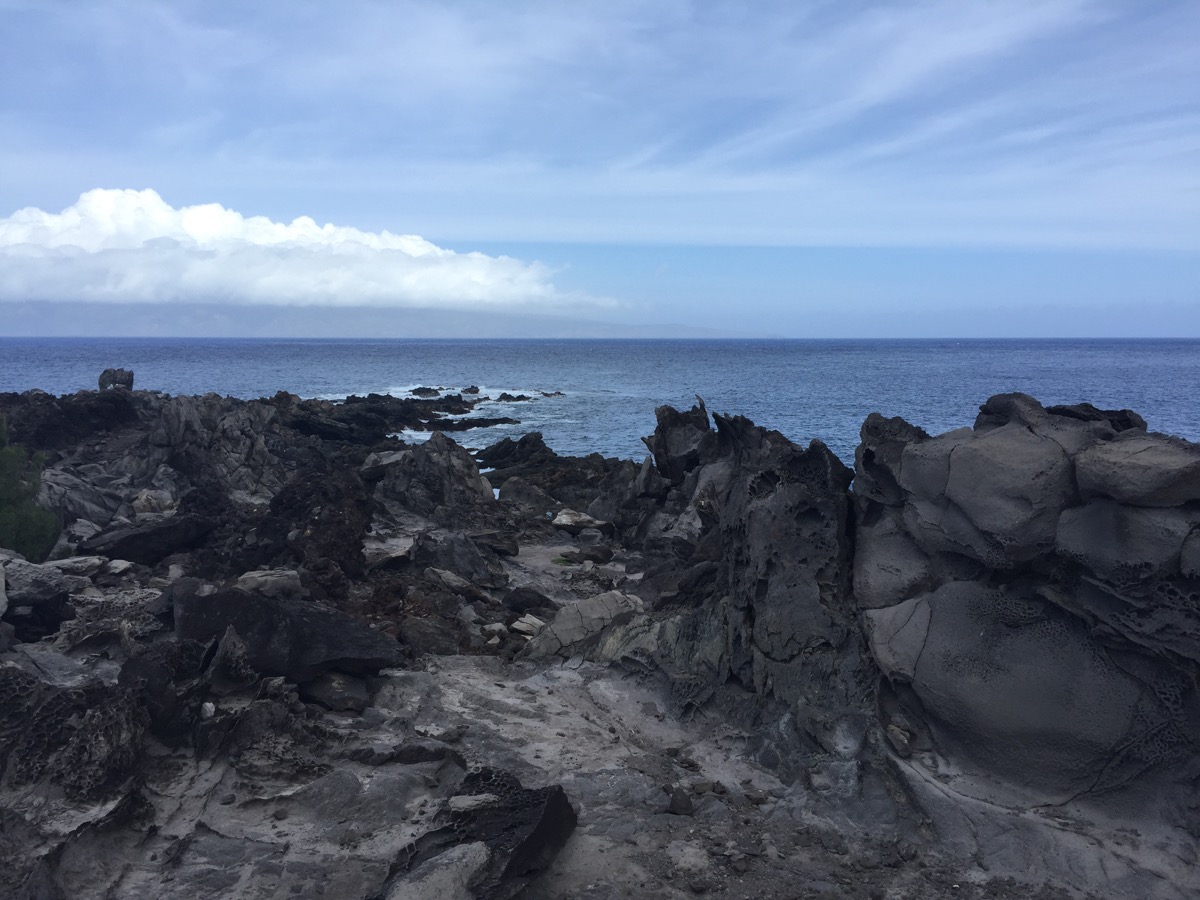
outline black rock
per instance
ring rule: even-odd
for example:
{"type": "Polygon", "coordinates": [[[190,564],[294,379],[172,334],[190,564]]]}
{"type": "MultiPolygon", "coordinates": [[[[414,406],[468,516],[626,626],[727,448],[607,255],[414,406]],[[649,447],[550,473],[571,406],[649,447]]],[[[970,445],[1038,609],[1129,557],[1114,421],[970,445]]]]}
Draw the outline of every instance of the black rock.
{"type": "Polygon", "coordinates": [[[80,543],[79,549],[82,554],[95,554],[132,561],[146,565],[154,565],[171,554],[196,547],[216,527],[216,523],[205,517],[186,515],[172,515],[108,529],[80,543]]]}
{"type": "Polygon", "coordinates": [[[299,684],[329,671],[338,671],[353,674],[371,674],[402,663],[402,650],[397,642],[345,614],[301,601],[267,597],[230,587],[207,595],[200,593],[198,584],[182,585],[178,584],[173,593],[175,630],[179,640],[213,641],[222,637],[231,625],[245,646],[248,663],[265,674],[280,675],[299,684]]]}

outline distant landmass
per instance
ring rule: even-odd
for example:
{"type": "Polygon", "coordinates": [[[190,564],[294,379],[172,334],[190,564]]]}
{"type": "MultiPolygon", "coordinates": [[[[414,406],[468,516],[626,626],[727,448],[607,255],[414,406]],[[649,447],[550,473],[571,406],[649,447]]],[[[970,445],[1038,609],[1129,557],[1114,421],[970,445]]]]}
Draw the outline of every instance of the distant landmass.
{"type": "Polygon", "coordinates": [[[445,338],[695,338],[770,336],[743,330],[736,332],[668,323],[629,323],[547,315],[514,314],[505,312],[420,308],[251,306],[234,304],[161,303],[29,302],[0,304],[0,335],[14,337],[110,336],[114,337],[445,338]]]}

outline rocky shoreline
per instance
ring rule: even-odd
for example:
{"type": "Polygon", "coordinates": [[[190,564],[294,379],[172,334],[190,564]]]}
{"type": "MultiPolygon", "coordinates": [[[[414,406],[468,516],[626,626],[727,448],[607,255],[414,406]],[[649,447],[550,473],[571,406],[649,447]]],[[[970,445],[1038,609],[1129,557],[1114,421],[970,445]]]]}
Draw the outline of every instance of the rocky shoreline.
{"type": "Polygon", "coordinates": [[[1135,412],[1043,406],[1016,393],[988,399],[973,425],[935,437],[902,420],[868,415],[852,471],[817,440],[804,447],[739,417],[660,407],[645,462],[556,455],[535,433],[470,453],[447,436],[480,401],[471,391],[408,400],[376,395],[333,403],[281,394],[258,401],[133,391],[120,384],[101,392],[0,394],[11,441],[43,455],[40,501],[66,526],[49,562],[34,562],[0,549],[0,893],[16,898],[214,897],[449,898],[909,897],[1195,897],[1200,805],[1200,446],[1149,431],[1135,412]],[[391,436],[407,428],[436,432],[426,443],[407,445],[391,436]]]}

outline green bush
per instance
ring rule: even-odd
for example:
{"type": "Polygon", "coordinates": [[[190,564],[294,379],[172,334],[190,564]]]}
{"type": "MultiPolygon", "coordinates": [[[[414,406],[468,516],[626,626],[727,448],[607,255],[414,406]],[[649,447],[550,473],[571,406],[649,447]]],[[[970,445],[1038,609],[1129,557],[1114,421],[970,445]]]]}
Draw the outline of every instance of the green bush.
{"type": "Polygon", "coordinates": [[[53,514],[34,503],[39,484],[40,457],[32,457],[22,448],[8,445],[6,422],[0,416],[0,547],[16,551],[32,561],[40,562],[49,555],[61,530],[59,523],[53,514]]]}

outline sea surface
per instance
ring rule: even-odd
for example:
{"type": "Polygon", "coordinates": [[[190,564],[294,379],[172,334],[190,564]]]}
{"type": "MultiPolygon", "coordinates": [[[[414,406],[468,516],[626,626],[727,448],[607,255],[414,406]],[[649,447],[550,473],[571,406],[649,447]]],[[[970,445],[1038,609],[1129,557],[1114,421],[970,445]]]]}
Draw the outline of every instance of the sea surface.
{"type": "Polygon", "coordinates": [[[463,432],[453,437],[471,448],[537,429],[559,453],[640,458],[646,454],[640,438],[653,432],[657,405],[688,407],[701,395],[710,411],[744,415],[801,443],[819,437],[846,461],[851,461],[862,421],[872,411],[905,418],[935,434],[972,423],[982,401],[1000,392],[1023,391],[1048,405],[1089,401],[1102,408],[1134,408],[1153,429],[1200,441],[1200,340],[496,340],[385,340],[65,339],[0,338],[0,392],[37,388],[57,394],[96,388],[98,374],[106,367],[133,368],[136,388],[179,394],[214,392],[245,398],[267,397],[282,389],[306,397],[340,398],[374,391],[404,396],[417,385],[456,391],[473,384],[492,397],[504,392],[534,396],[530,402],[480,404],[475,415],[516,417],[522,424],[463,432]]]}

